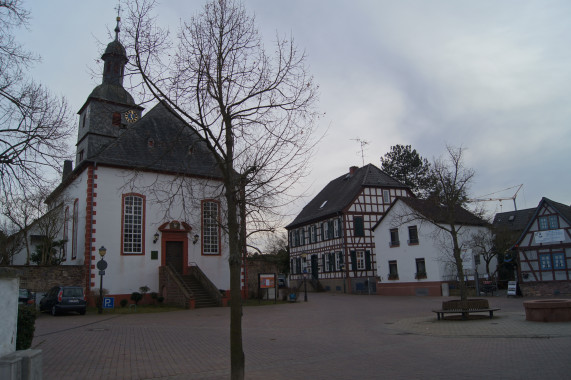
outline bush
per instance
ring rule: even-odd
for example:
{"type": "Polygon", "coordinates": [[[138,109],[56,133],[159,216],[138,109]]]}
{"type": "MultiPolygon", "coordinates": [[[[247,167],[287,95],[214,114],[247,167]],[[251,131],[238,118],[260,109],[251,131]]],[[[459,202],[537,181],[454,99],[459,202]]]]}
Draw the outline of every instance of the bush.
{"type": "Polygon", "coordinates": [[[138,305],[138,302],[142,300],[143,296],[141,293],[137,292],[133,292],[131,295],[131,300],[135,302],[135,305],[138,305]]]}
{"type": "Polygon", "coordinates": [[[31,347],[35,329],[35,322],[37,315],[36,309],[32,306],[19,305],[18,310],[17,333],[16,346],[16,350],[23,350],[28,349],[31,347]]]}
{"type": "Polygon", "coordinates": [[[128,302],[128,300],[126,299],[122,299],[120,302],[121,307],[123,307],[123,308],[127,306],[128,302]]]}

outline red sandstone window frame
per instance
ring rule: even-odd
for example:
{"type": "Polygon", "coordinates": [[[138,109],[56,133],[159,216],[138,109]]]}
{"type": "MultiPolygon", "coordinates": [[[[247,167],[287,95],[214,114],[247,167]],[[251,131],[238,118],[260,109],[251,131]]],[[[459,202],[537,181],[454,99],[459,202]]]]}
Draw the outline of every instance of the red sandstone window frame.
{"type": "Polygon", "coordinates": [[[121,255],[130,256],[139,256],[145,254],[145,238],[146,204],[146,198],[143,194],[137,193],[127,193],[122,195],[122,200],[121,207],[122,211],[121,218],[121,255]],[[138,205],[127,205],[134,208],[132,209],[127,209],[126,201],[128,201],[132,198],[141,201],[140,208],[140,215],[134,211],[138,210],[138,205]],[[140,237],[140,242],[137,238],[138,234],[140,237]],[[128,239],[125,238],[127,234],[128,239]]]}
{"type": "Polygon", "coordinates": [[[77,197],[74,201],[73,207],[72,226],[72,252],[71,259],[73,260],[77,258],[77,249],[78,221],[78,200],[77,197]]]}
{"type": "MultiPolygon", "coordinates": [[[[220,202],[214,199],[205,199],[201,201],[201,255],[206,256],[221,256],[221,243],[220,214],[220,202]],[[212,210],[210,210],[210,205],[216,205],[215,215],[212,219],[212,210]]],[[[295,236],[299,240],[299,231],[295,231],[298,232],[295,236]]]]}

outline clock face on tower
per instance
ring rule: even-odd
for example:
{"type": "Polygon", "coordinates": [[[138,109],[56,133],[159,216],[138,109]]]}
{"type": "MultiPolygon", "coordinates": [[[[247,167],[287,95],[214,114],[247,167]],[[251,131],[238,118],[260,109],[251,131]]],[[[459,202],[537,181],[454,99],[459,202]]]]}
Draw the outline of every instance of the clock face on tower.
{"type": "Polygon", "coordinates": [[[125,113],[125,118],[128,123],[132,123],[137,121],[138,120],[138,116],[136,112],[134,110],[130,110],[125,113]]]}

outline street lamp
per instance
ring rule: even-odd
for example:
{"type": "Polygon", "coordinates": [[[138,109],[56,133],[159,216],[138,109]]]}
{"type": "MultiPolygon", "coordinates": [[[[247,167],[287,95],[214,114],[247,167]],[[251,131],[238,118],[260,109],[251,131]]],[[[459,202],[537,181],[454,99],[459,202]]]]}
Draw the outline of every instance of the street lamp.
{"type": "Polygon", "coordinates": [[[107,249],[103,246],[100,247],[99,252],[101,258],[99,262],[97,264],[97,268],[99,269],[100,281],[100,293],[99,306],[98,313],[102,315],[103,307],[103,275],[105,274],[105,270],[107,267],[107,263],[104,259],[105,254],[106,256],[107,249]]]}
{"type": "Polygon", "coordinates": [[[307,269],[304,269],[304,275],[303,273],[304,279],[304,302],[307,302],[307,269]]]}
{"type": "Polygon", "coordinates": [[[346,292],[346,285],[345,278],[344,263],[340,263],[340,268],[342,272],[343,291],[345,294],[346,292]]]}

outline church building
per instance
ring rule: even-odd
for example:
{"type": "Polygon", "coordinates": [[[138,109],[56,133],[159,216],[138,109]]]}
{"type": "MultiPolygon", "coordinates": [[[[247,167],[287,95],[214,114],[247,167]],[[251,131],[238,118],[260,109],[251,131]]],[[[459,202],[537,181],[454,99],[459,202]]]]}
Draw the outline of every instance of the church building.
{"type": "Polygon", "coordinates": [[[59,208],[64,215],[62,237],[68,242],[62,247],[63,265],[83,265],[86,273],[84,286],[87,294],[100,285],[99,248],[106,248],[103,288],[117,300],[127,299],[142,286],[165,297],[167,302],[179,302],[192,307],[201,302],[222,303],[221,290],[229,290],[228,240],[220,223],[225,207],[222,182],[215,158],[200,135],[167,105],[160,102],[145,113],[123,86],[125,66],[128,60],[125,49],[119,40],[119,26],[117,26],[115,40],[109,43],[102,57],[104,63],[102,83],[93,90],[79,111],[79,120],[74,169],[71,161],[65,162],[62,182],[46,200],[50,209],[59,208]],[[200,301],[203,292],[211,301],[200,301]]]}

